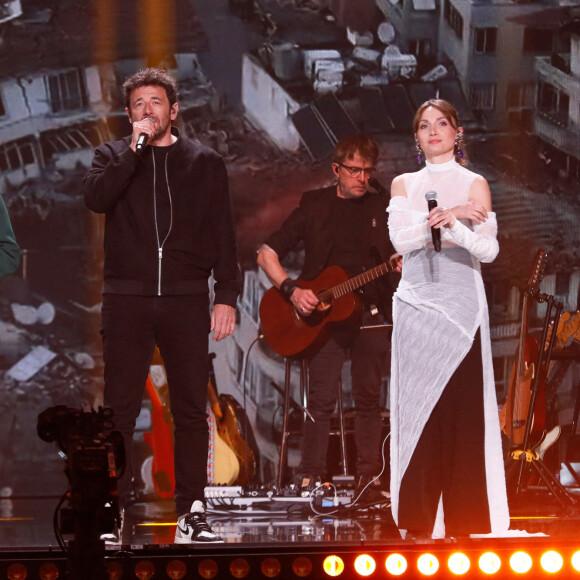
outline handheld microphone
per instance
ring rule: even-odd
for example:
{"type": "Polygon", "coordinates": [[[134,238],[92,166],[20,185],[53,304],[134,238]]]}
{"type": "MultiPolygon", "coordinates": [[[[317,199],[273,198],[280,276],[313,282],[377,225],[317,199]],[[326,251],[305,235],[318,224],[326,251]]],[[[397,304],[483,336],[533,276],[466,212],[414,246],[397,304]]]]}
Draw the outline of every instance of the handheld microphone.
{"type": "MultiPolygon", "coordinates": [[[[431,227],[432,240],[435,251],[440,252],[441,250],[441,234],[440,229],[431,227]]],[[[425,198],[427,202],[429,211],[438,206],[437,205],[437,192],[430,190],[425,194],[425,198]]]]}
{"type": "Polygon", "coordinates": [[[142,154],[144,150],[147,143],[148,136],[144,133],[141,133],[136,144],[136,154],[138,155],[142,154]]]}
{"type": "MultiPolygon", "coordinates": [[[[144,133],[141,133],[137,141],[136,145],[136,149],[135,151],[137,155],[141,155],[143,152],[147,144],[148,139],[148,135],[144,133]]],[[[146,117],[146,119],[147,119],[154,124],[156,122],[150,117],[146,117]]]]}

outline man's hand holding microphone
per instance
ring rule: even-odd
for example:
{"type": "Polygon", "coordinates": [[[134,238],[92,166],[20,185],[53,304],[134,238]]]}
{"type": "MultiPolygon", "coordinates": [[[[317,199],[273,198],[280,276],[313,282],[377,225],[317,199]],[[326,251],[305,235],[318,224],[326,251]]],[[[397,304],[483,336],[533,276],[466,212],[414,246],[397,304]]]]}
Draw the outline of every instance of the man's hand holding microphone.
{"type": "Polygon", "coordinates": [[[157,129],[157,122],[153,116],[147,116],[139,121],[133,122],[133,129],[131,147],[136,154],[141,155],[147,144],[151,142],[155,137],[157,129]]]}

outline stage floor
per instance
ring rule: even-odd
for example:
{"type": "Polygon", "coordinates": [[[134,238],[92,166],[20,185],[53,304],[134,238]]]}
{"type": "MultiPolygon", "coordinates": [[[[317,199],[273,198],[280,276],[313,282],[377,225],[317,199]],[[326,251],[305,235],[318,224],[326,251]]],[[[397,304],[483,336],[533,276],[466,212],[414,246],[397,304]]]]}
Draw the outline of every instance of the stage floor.
{"type": "MultiPolygon", "coordinates": [[[[338,495],[338,507],[333,497],[311,498],[271,496],[257,497],[243,493],[235,497],[208,498],[208,519],[213,529],[223,537],[225,544],[243,549],[246,545],[249,549],[270,545],[298,547],[329,544],[393,546],[417,543],[424,544],[441,540],[403,538],[393,522],[388,505],[378,506],[366,504],[350,505],[352,497],[338,495]]],[[[55,496],[47,497],[19,496],[15,494],[11,497],[0,497],[0,551],[13,553],[22,550],[60,550],[52,521],[61,499],[55,496]]],[[[546,490],[526,490],[511,507],[511,529],[506,538],[529,536],[565,541],[576,540],[580,535],[580,507],[572,504],[560,504],[546,490]]],[[[173,544],[176,523],[173,501],[149,497],[137,500],[126,512],[122,543],[135,549],[155,546],[159,548],[173,544]]],[[[107,546],[107,550],[118,550],[119,546],[107,546]]],[[[64,534],[65,541],[73,539],[72,535],[64,534]]],[[[470,541],[460,537],[461,542],[470,541]]]]}

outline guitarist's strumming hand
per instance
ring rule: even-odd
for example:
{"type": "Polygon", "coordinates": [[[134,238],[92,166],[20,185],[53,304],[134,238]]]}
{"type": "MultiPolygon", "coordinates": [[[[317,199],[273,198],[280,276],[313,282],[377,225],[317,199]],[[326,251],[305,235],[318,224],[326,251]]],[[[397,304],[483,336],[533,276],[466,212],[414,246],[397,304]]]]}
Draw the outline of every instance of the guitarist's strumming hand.
{"type": "Polygon", "coordinates": [[[297,311],[303,316],[309,316],[316,309],[320,306],[324,309],[328,308],[330,305],[321,305],[317,297],[311,289],[304,289],[297,287],[292,293],[290,300],[297,311]]]}

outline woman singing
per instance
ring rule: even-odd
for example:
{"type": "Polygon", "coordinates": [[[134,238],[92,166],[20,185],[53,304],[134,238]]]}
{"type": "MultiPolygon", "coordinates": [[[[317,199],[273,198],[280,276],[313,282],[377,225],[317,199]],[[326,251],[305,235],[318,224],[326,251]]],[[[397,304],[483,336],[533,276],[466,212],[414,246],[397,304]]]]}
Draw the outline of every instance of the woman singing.
{"type": "Polygon", "coordinates": [[[458,537],[508,530],[509,517],[492,360],[488,313],[479,262],[492,262],[499,253],[496,216],[492,211],[490,189],[484,177],[464,168],[463,135],[454,106],[443,100],[436,98],[421,105],[413,120],[419,164],[424,154],[426,166],[417,172],[397,176],[392,183],[389,210],[389,231],[395,250],[404,256],[401,282],[394,297],[391,384],[391,492],[393,516],[400,530],[405,530],[408,537],[458,537]],[[440,247],[434,247],[432,230],[440,234],[440,247]],[[429,210],[426,195],[437,200],[437,206],[429,210]]]}

